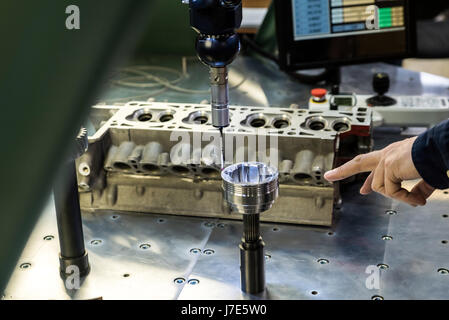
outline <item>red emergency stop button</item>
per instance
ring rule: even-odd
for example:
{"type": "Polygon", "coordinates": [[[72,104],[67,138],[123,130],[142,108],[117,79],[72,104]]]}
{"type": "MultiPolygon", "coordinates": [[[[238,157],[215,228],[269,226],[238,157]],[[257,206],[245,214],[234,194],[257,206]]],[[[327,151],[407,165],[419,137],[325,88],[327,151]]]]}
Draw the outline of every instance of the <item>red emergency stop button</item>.
{"type": "Polygon", "coordinates": [[[323,88],[315,88],[311,90],[311,93],[313,100],[317,102],[321,102],[325,100],[325,97],[327,93],[327,90],[323,88]]]}

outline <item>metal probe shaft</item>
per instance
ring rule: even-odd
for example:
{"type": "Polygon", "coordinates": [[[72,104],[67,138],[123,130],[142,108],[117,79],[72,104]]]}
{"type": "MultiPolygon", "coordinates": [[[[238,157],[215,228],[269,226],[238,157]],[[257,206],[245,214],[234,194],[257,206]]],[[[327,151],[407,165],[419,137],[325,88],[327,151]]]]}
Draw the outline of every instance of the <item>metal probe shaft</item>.
{"type": "Polygon", "coordinates": [[[220,139],[221,155],[220,159],[221,163],[221,169],[223,169],[225,165],[225,152],[224,143],[223,128],[229,126],[229,109],[228,86],[228,75],[226,67],[214,68],[216,67],[211,67],[210,70],[211,94],[211,102],[212,120],[212,124],[219,129],[220,133],[220,139]]]}
{"type": "Polygon", "coordinates": [[[220,134],[220,142],[221,154],[220,159],[221,169],[223,170],[225,166],[225,148],[224,141],[223,128],[219,128],[220,134]]]}
{"type": "Polygon", "coordinates": [[[214,127],[221,128],[229,126],[229,110],[228,87],[228,75],[226,67],[222,67],[218,68],[212,67],[210,70],[211,97],[212,123],[214,127]]]}

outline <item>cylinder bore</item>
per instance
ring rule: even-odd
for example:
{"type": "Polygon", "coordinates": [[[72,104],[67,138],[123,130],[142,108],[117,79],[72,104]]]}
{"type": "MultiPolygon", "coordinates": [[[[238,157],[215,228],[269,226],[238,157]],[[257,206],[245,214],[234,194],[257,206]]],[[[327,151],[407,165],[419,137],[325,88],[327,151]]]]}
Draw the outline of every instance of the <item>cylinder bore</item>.
{"type": "Polygon", "coordinates": [[[165,114],[167,115],[162,115],[159,120],[161,122],[167,122],[173,120],[173,118],[174,118],[172,114],[165,114]]]}
{"type": "Polygon", "coordinates": [[[260,113],[255,113],[257,114],[253,114],[247,117],[243,124],[247,124],[245,125],[255,128],[260,128],[265,126],[268,122],[268,121],[264,114],[260,113]]]}
{"type": "Polygon", "coordinates": [[[159,166],[152,164],[144,164],[143,163],[142,168],[145,172],[154,173],[159,172],[160,170],[159,166]]]}
{"type": "Polygon", "coordinates": [[[189,114],[189,116],[183,120],[183,122],[191,124],[198,124],[203,125],[209,122],[210,117],[210,113],[205,111],[197,111],[189,114]]]}
{"type": "Polygon", "coordinates": [[[206,176],[210,178],[215,178],[220,176],[220,173],[218,169],[211,167],[206,167],[202,169],[201,168],[201,173],[206,176]]]}
{"type": "Polygon", "coordinates": [[[256,128],[263,127],[266,123],[265,119],[261,118],[255,118],[257,119],[252,119],[250,122],[250,124],[251,126],[256,128]]]}
{"type": "Polygon", "coordinates": [[[127,170],[131,169],[131,166],[129,164],[122,162],[115,162],[114,164],[114,168],[120,170],[127,170]]]}
{"type": "Polygon", "coordinates": [[[309,124],[310,129],[318,131],[324,129],[325,125],[323,122],[319,121],[314,121],[309,124]]]}
{"type": "Polygon", "coordinates": [[[186,167],[181,165],[176,165],[172,167],[171,170],[173,173],[183,175],[187,174],[191,171],[186,167]]]}
{"type": "Polygon", "coordinates": [[[147,122],[152,120],[153,118],[153,114],[150,108],[142,108],[135,111],[129,116],[128,115],[127,120],[135,121],[140,122],[147,122]]]}
{"type": "Polygon", "coordinates": [[[200,116],[202,115],[195,117],[193,120],[195,123],[204,124],[208,122],[208,117],[206,116],[200,116]]]}
{"type": "Polygon", "coordinates": [[[306,122],[306,128],[307,128],[314,131],[320,131],[326,128],[327,124],[326,120],[322,117],[311,117],[313,118],[309,118],[306,122]]]}
{"type": "Polygon", "coordinates": [[[273,122],[273,126],[278,129],[280,129],[288,127],[290,124],[290,122],[288,120],[284,119],[277,119],[273,122]]]}
{"type": "Polygon", "coordinates": [[[272,126],[277,129],[282,129],[290,126],[291,124],[290,118],[286,115],[282,115],[274,118],[271,123],[272,126]]]}
{"type": "Polygon", "coordinates": [[[159,122],[168,122],[174,119],[174,117],[175,111],[171,110],[169,110],[161,113],[158,118],[159,120],[159,122]]]}
{"type": "Polygon", "coordinates": [[[345,132],[350,130],[351,126],[351,124],[349,120],[345,118],[341,119],[339,119],[335,120],[332,124],[332,128],[334,131],[341,132],[345,132]]]}
{"type": "Polygon", "coordinates": [[[311,183],[313,179],[312,179],[311,175],[304,173],[298,173],[294,174],[293,178],[296,182],[301,183],[311,183]]]}
{"type": "Polygon", "coordinates": [[[138,121],[143,122],[150,121],[152,118],[152,114],[150,113],[144,113],[142,114],[141,114],[137,117],[138,121]]]}
{"type": "Polygon", "coordinates": [[[333,129],[338,132],[343,132],[348,130],[349,128],[349,126],[347,124],[343,123],[336,123],[335,125],[334,123],[333,129]]]}

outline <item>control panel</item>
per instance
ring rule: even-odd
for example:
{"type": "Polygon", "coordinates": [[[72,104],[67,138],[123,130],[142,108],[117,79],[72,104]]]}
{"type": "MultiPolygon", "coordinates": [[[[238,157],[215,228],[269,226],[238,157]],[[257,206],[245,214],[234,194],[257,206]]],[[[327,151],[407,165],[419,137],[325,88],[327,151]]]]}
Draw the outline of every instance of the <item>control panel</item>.
{"type": "Polygon", "coordinates": [[[340,92],[338,87],[334,87],[331,92],[321,88],[316,88],[311,90],[311,96],[309,100],[309,109],[314,111],[335,110],[349,112],[354,109],[373,108],[373,124],[377,126],[383,125],[392,126],[423,126],[430,127],[439,123],[449,118],[449,97],[427,96],[390,96],[386,95],[389,88],[389,78],[387,74],[383,73],[377,73],[373,75],[373,89],[376,95],[360,95],[350,92],[348,93],[340,92]]]}

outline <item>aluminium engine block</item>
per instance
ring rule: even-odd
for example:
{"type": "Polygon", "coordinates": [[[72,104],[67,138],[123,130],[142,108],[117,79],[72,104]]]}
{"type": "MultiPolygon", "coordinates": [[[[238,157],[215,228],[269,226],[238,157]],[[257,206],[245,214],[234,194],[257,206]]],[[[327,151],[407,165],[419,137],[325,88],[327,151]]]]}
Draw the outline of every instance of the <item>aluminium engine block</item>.
{"type": "MultiPolygon", "coordinates": [[[[91,118],[98,123],[95,134],[89,136],[89,151],[77,160],[77,169],[81,209],[89,211],[113,210],[146,213],[169,214],[234,219],[241,219],[241,215],[231,211],[223,201],[220,174],[220,156],[219,131],[211,125],[210,105],[192,104],[140,102],[134,101],[119,107],[102,105],[94,106],[91,118]]],[[[255,160],[266,162],[278,168],[280,180],[280,197],[271,210],[261,216],[261,221],[331,226],[334,205],[339,196],[338,185],[327,182],[323,177],[324,172],[360,153],[370,152],[371,146],[371,110],[367,108],[354,108],[353,112],[327,111],[311,111],[304,109],[231,106],[231,125],[224,129],[225,155],[225,164],[255,160]]]]}

